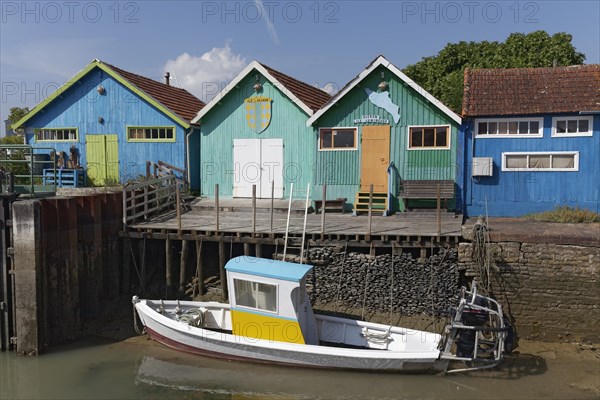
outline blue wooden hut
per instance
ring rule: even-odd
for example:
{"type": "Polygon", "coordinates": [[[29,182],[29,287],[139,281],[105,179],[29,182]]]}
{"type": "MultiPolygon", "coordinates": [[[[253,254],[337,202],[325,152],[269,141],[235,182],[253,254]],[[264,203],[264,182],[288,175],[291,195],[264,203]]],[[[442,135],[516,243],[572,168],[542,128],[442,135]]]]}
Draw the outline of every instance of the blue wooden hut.
{"type": "MultiPolygon", "coordinates": [[[[57,153],[64,152],[66,156],[65,166],[84,168],[92,184],[99,185],[128,181],[144,174],[146,161],[156,162],[160,160],[189,171],[187,164],[187,149],[197,147],[199,140],[199,128],[190,121],[205,104],[185,90],[171,86],[168,81],[163,83],[129,72],[96,59],[35,107],[12,127],[24,130],[26,143],[35,147],[54,148],[57,153]],[[69,162],[69,158],[78,158],[77,163],[69,162]]],[[[191,176],[192,187],[198,185],[198,176],[191,176]]]]}
{"type": "Polygon", "coordinates": [[[318,88],[298,80],[254,60],[204,107],[192,121],[201,125],[200,150],[195,157],[200,159],[201,194],[207,196],[214,195],[215,184],[219,184],[219,195],[224,197],[247,198],[252,197],[252,186],[256,185],[257,198],[270,198],[273,188],[275,198],[288,197],[292,182],[295,186],[293,197],[300,198],[306,195],[306,187],[313,182],[315,159],[316,138],[312,133],[312,129],[306,126],[306,120],[330,99],[330,95],[318,88]]]}
{"type": "Polygon", "coordinates": [[[403,73],[383,56],[379,56],[334,96],[332,100],[307,120],[307,125],[314,128],[313,134],[317,140],[313,151],[316,153],[315,196],[319,200],[322,192],[317,188],[327,184],[327,199],[346,199],[348,207],[352,207],[355,212],[367,210],[371,185],[373,186],[374,207],[384,212],[403,211],[408,207],[436,206],[438,184],[443,187],[440,194],[448,208],[460,208],[459,189],[462,185],[462,176],[457,160],[458,149],[462,148],[461,118],[403,73]]]}
{"type": "Polygon", "coordinates": [[[576,66],[545,68],[487,69],[465,70],[463,114],[466,118],[465,167],[465,206],[468,215],[516,216],[549,210],[562,205],[600,211],[600,65],[582,65],[576,66]]]}

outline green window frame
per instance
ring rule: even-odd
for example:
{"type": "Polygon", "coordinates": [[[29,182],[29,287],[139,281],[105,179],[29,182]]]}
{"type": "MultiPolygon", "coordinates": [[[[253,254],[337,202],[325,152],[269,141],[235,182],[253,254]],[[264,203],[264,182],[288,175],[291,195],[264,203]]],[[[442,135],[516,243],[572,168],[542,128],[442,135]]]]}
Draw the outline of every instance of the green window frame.
{"type": "Polygon", "coordinates": [[[127,142],[176,142],[176,126],[127,126],[127,142]]]}
{"type": "Polygon", "coordinates": [[[74,127],[69,127],[49,128],[48,127],[44,128],[34,129],[35,142],[78,142],[79,137],[78,134],[78,128],[74,127]]]}

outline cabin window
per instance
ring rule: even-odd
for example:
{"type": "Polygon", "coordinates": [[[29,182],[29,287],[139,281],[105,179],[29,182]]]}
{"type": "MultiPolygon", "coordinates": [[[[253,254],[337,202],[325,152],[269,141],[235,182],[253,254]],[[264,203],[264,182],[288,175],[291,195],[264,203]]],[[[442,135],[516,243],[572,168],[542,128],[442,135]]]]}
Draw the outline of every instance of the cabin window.
{"type": "Polygon", "coordinates": [[[356,138],[357,128],[321,128],[319,135],[319,150],[356,150],[356,138]]]}
{"type": "Polygon", "coordinates": [[[540,152],[533,152],[531,153],[503,153],[502,166],[502,171],[537,171],[541,172],[546,171],[578,171],[579,152],[554,152],[550,153],[540,152]]]}
{"type": "Polygon", "coordinates": [[[151,141],[175,141],[175,127],[127,127],[127,137],[128,141],[140,141],[144,142],[151,141]]]}
{"type": "Polygon", "coordinates": [[[277,312],[277,287],[276,285],[250,281],[238,279],[234,279],[235,301],[237,306],[245,307],[272,312],[277,312]]]}
{"type": "Polygon", "coordinates": [[[450,146],[450,126],[415,126],[413,127],[409,127],[409,138],[408,149],[448,149],[450,146]]]}
{"type": "Polygon", "coordinates": [[[588,136],[592,136],[593,132],[593,116],[586,116],[584,117],[555,117],[552,121],[552,137],[569,137],[588,136]]]}
{"type": "Polygon", "coordinates": [[[475,135],[479,138],[483,138],[524,137],[528,138],[535,137],[543,137],[543,118],[504,118],[502,119],[475,119],[475,135]]]}
{"type": "Polygon", "coordinates": [[[46,141],[65,141],[74,142],[78,140],[78,132],[77,128],[44,128],[40,129],[35,129],[35,137],[37,142],[46,141]]]}

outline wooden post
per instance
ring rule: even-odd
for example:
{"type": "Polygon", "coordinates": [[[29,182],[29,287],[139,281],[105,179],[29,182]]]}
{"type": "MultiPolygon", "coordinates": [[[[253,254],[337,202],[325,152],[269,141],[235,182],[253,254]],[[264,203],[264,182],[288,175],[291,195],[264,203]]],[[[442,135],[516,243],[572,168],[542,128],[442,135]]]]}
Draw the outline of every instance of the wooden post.
{"type": "Polygon", "coordinates": [[[438,242],[441,235],[441,186],[439,182],[437,185],[437,210],[436,214],[437,226],[437,232],[438,242]]]}
{"type": "Polygon", "coordinates": [[[183,240],[182,243],[180,261],[180,266],[179,289],[179,294],[180,296],[185,294],[186,273],[186,269],[188,257],[189,248],[187,240],[183,240]]]}
{"type": "Polygon", "coordinates": [[[274,179],[271,183],[271,199],[270,218],[270,231],[272,234],[273,230],[273,223],[274,203],[274,179]]]}
{"type": "Polygon", "coordinates": [[[227,288],[226,273],[225,269],[226,259],[225,244],[222,237],[220,242],[219,240],[219,263],[220,277],[222,293],[223,300],[226,301],[228,298],[227,288]]]}
{"type": "Polygon", "coordinates": [[[203,253],[202,252],[202,241],[196,240],[196,275],[198,288],[200,296],[204,295],[205,291],[204,284],[204,271],[202,257],[203,253]]]}
{"type": "Polygon", "coordinates": [[[373,195],[373,191],[374,185],[370,183],[369,196],[368,215],[368,234],[370,237],[372,230],[372,209],[373,195]]]}
{"type": "Polygon", "coordinates": [[[181,196],[179,184],[176,183],[176,206],[177,216],[178,230],[178,234],[181,234],[182,227],[181,220],[181,196]]]}
{"type": "Polygon", "coordinates": [[[261,258],[262,256],[262,247],[261,243],[256,243],[255,248],[255,255],[257,258],[261,258]]]}
{"type": "Polygon", "coordinates": [[[171,239],[167,237],[165,241],[165,252],[166,270],[165,274],[166,282],[165,295],[168,300],[171,296],[172,292],[172,278],[173,268],[172,261],[173,257],[172,252],[172,244],[171,239]]]}
{"type": "Polygon", "coordinates": [[[149,179],[150,179],[151,175],[151,163],[152,162],[148,161],[146,163],[146,178],[149,179]]]}
{"type": "Polygon", "coordinates": [[[215,184],[215,208],[216,216],[215,214],[216,228],[216,232],[220,231],[219,230],[219,185],[217,184],[215,184]]]}
{"type": "Polygon", "coordinates": [[[256,227],[256,184],[252,185],[252,237],[255,237],[256,227]]]}
{"type": "Polygon", "coordinates": [[[122,242],[122,249],[121,253],[122,257],[122,264],[121,289],[121,293],[129,293],[130,289],[131,260],[131,238],[125,237],[122,242]]]}
{"type": "Polygon", "coordinates": [[[250,243],[244,243],[243,245],[244,251],[244,255],[247,256],[252,256],[251,245],[250,243]]]}
{"type": "Polygon", "coordinates": [[[323,185],[322,191],[321,212],[321,240],[324,240],[324,236],[325,216],[325,208],[326,196],[327,186],[323,185]]]}

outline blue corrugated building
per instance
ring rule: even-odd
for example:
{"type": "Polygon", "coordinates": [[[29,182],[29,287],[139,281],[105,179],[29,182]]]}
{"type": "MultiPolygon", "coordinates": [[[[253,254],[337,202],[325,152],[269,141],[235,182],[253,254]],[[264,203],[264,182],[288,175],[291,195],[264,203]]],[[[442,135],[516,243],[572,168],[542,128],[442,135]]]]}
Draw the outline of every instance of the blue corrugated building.
{"type": "Polygon", "coordinates": [[[466,70],[463,106],[466,127],[465,144],[465,207],[467,215],[517,216],[554,209],[558,206],[570,206],[600,212],[600,65],[581,65],[565,67],[466,70]]]}
{"type": "MultiPolygon", "coordinates": [[[[187,165],[187,147],[196,148],[199,144],[199,128],[190,121],[205,104],[187,91],[121,69],[98,60],[94,60],[67,82],[34,108],[12,127],[24,129],[26,143],[36,147],[54,147],[57,153],[64,152],[66,156],[66,165],[74,168],[79,166],[85,169],[90,182],[96,185],[128,181],[145,174],[146,161],[156,162],[160,160],[183,169],[190,170],[187,165]]],[[[191,188],[199,185],[198,176],[191,176],[191,188]]]]}

